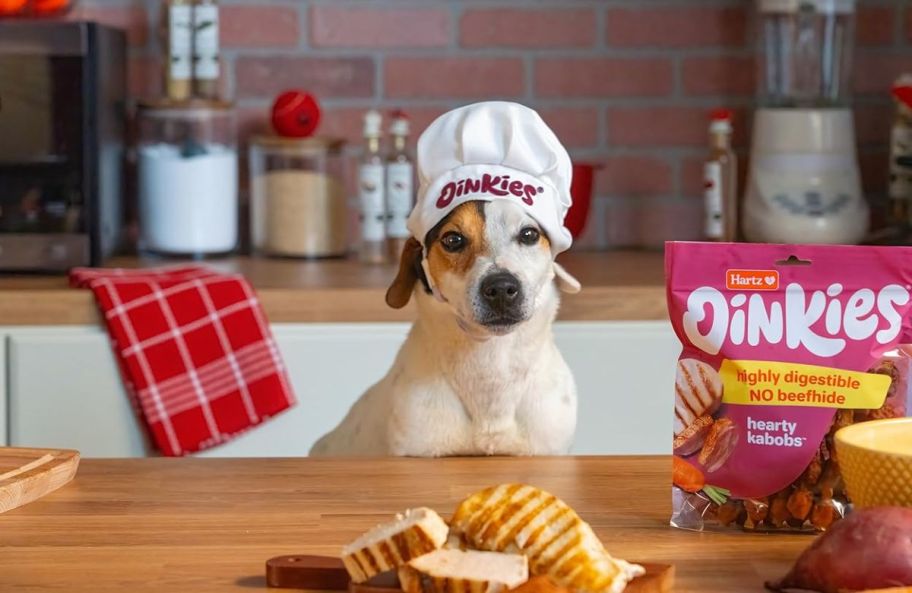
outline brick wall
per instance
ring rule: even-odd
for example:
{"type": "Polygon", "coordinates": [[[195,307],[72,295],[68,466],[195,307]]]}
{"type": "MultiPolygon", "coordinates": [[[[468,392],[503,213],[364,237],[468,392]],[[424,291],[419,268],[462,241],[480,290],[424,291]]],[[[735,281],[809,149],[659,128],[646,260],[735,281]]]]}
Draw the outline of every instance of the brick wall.
{"type": "MultiPolygon", "coordinates": [[[[701,167],[708,109],[721,104],[736,109],[736,145],[745,160],[754,88],[752,2],[748,0],[360,0],[221,0],[225,92],[238,102],[243,133],[264,129],[264,115],[274,94],[288,87],[303,87],[318,94],[327,114],[321,133],[342,135],[357,143],[364,109],[405,107],[419,130],[444,110],[475,100],[501,97],[521,101],[539,110],[576,158],[601,164],[589,226],[579,247],[658,246],[663,240],[698,238],[701,224],[701,167]]],[[[866,190],[877,210],[886,182],[886,143],[893,114],[887,91],[897,73],[912,70],[912,2],[908,0],[860,0],[854,82],[860,158],[866,190]]],[[[83,0],[75,17],[92,18],[128,28],[131,48],[130,87],[134,97],[160,92],[158,0],[83,0]]]]}

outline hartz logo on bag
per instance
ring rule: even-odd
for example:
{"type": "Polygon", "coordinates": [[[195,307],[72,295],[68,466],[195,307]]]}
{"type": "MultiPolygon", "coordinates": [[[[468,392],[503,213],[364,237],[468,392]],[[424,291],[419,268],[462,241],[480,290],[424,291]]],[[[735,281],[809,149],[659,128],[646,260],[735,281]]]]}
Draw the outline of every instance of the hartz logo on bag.
{"type": "Polygon", "coordinates": [[[758,270],[730,269],[726,271],[726,288],[730,290],[777,290],[779,287],[779,272],[775,270],[758,270]]]}

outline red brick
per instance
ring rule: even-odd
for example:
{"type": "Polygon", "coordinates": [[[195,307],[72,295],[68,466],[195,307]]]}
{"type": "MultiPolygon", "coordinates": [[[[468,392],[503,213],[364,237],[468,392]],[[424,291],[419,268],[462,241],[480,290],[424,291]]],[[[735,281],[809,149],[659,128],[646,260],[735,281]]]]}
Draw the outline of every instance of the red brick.
{"type": "Polygon", "coordinates": [[[408,97],[423,98],[482,98],[516,96],[524,92],[524,68],[521,60],[512,58],[418,58],[399,57],[386,59],[384,67],[385,90],[387,97],[404,98],[408,97]]]}
{"type": "Polygon", "coordinates": [[[537,110],[539,114],[552,129],[564,145],[568,148],[587,148],[595,146],[598,142],[599,129],[598,118],[598,110],[594,108],[545,108],[537,110]]]}
{"type": "Polygon", "coordinates": [[[240,5],[225,4],[220,9],[220,44],[225,47],[292,47],[298,44],[300,36],[298,13],[294,7],[286,6],[240,5]]]}
{"type": "Polygon", "coordinates": [[[606,26],[607,43],[611,46],[634,47],[654,46],[665,47],[744,46],[747,40],[748,8],[744,7],[697,7],[687,8],[679,7],[625,8],[609,9],[607,13],[606,26]]]}
{"type": "Polygon", "coordinates": [[[517,47],[524,48],[547,47],[590,47],[595,43],[596,35],[595,15],[592,9],[548,9],[544,10],[506,9],[471,9],[466,11],[461,20],[460,31],[461,44],[465,47],[517,47]]]}
{"type": "Polygon", "coordinates": [[[341,7],[326,5],[314,5],[310,12],[310,44],[316,47],[362,47],[369,48],[392,47],[436,47],[448,45],[450,40],[450,13],[442,8],[417,8],[381,9],[358,7],[341,7]]]}
{"type": "Polygon", "coordinates": [[[683,62],[683,88],[685,93],[689,95],[731,95],[740,96],[749,95],[754,92],[756,79],[755,62],[753,58],[737,57],[713,57],[686,58],[683,62]]]}
{"type": "Polygon", "coordinates": [[[374,63],[369,57],[340,57],[334,58],[291,56],[243,56],[236,59],[236,87],[238,96],[271,98],[282,91],[292,88],[301,88],[313,93],[320,98],[335,97],[372,97],[374,86],[374,63]]]}
{"type": "Polygon", "coordinates": [[[682,196],[692,198],[703,196],[704,170],[703,172],[704,159],[699,157],[689,157],[681,161],[680,170],[680,188],[682,196]]]}
{"type": "Polygon", "coordinates": [[[149,23],[148,16],[143,6],[134,3],[129,5],[102,5],[78,3],[74,9],[65,16],[67,20],[80,20],[95,21],[107,25],[125,30],[128,44],[132,46],[144,46],[147,42],[149,35],[149,23]]]}
{"type": "MultiPolygon", "coordinates": [[[[363,117],[367,110],[375,106],[371,105],[356,108],[347,107],[325,109],[318,131],[320,135],[334,136],[343,138],[348,142],[356,145],[362,143],[363,117]]],[[[446,109],[439,107],[408,107],[405,111],[410,121],[410,143],[413,147],[418,137],[431,122],[443,113],[446,109]]],[[[384,128],[388,127],[388,110],[384,110],[384,128]]]]}
{"type": "Polygon", "coordinates": [[[665,96],[673,91],[673,72],[670,60],[663,58],[603,58],[553,59],[538,60],[535,70],[535,86],[537,94],[544,97],[627,96],[665,96]]]}
{"type": "Polygon", "coordinates": [[[598,195],[630,197],[670,195],[672,191],[672,170],[670,164],[665,160],[658,158],[646,156],[625,156],[609,157],[601,162],[602,168],[598,171],[596,181],[596,191],[598,195]]]}
{"type": "MultiPolygon", "coordinates": [[[[709,109],[685,107],[655,107],[653,108],[616,108],[608,110],[607,131],[607,142],[612,147],[626,146],[672,147],[705,147],[708,143],[709,109]]],[[[733,129],[733,143],[736,147],[745,145],[749,136],[750,123],[742,110],[736,108],[734,112],[733,129]]]]}
{"type": "Polygon", "coordinates": [[[856,42],[861,46],[890,45],[893,41],[894,19],[894,6],[859,6],[856,16],[856,42]]]}
{"type": "Polygon", "coordinates": [[[602,214],[600,223],[604,228],[602,232],[603,240],[599,246],[603,248],[632,247],[640,247],[638,224],[642,209],[640,200],[612,199],[606,201],[604,208],[594,211],[593,214],[602,214]]]}
{"type": "Polygon", "coordinates": [[[909,72],[912,67],[912,60],[906,51],[895,53],[875,53],[859,52],[855,58],[855,66],[853,76],[854,92],[861,94],[875,94],[885,97],[889,96],[890,90],[896,78],[902,73],[909,72]]]}
{"type": "Polygon", "coordinates": [[[889,142],[894,115],[894,108],[888,103],[874,105],[856,105],[854,109],[854,115],[856,139],[858,144],[876,144],[885,145],[889,142]]]}
{"type": "Polygon", "coordinates": [[[639,210],[640,215],[638,220],[639,244],[644,247],[661,248],[666,240],[701,240],[703,233],[704,213],[700,203],[693,200],[667,200],[659,198],[654,198],[645,203],[639,210]]]}
{"type": "Polygon", "coordinates": [[[133,56],[128,59],[127,66],[128,90],[129,95],[134,98],[152,98],[158,96],[162,93],[163,81],[163,75],[161,63],[158,57],[133,56]]]}

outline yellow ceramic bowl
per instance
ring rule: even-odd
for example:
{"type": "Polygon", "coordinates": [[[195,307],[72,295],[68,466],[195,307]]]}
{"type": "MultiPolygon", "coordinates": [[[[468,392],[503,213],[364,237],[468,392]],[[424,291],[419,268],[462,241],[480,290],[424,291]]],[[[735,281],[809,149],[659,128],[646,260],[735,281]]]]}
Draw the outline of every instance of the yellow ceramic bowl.
{"type": "Polygon", "coordinates": [[[886,505],[912,507],[912,417],[870,421],[852,425],[838,431],[835,436],[836,449],[849,497],[857,507],[866,507],[886,505]]]}

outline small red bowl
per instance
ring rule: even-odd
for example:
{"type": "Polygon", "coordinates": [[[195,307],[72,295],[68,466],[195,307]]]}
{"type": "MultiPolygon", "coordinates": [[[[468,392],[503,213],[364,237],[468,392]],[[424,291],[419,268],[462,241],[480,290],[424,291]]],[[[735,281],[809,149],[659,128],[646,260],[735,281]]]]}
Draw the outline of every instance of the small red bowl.
{"type": "Polygon", "coordinates": [[[565,218],[564,225],[571,233],[572,237],[577,240],[582,234],[586,225],[592,200],[594,177],[595,171],[602,167],[589,163],[573,163],[572,167],[571,196],[573,202],[565,218]]]}

